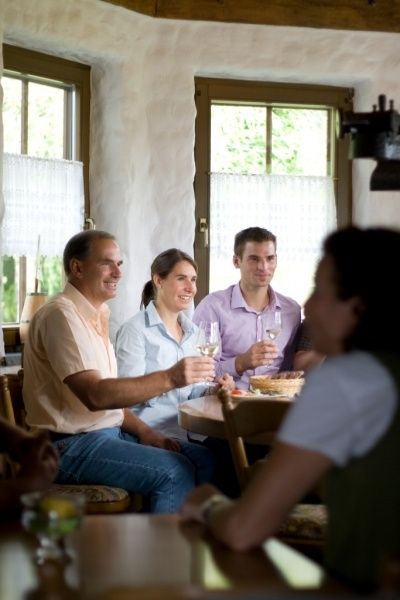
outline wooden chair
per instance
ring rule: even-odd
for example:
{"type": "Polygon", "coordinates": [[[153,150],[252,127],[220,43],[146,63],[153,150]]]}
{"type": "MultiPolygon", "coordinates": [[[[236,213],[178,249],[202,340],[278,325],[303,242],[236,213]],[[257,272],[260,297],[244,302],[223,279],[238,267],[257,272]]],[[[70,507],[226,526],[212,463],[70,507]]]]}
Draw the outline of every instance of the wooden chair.
{"type": "Polygon", "coordinates": [[[258,461],[254,465],[249,465],[244,439],[250,443],[271,443],[278,428],[291,403],[285,401],[256,399],[236,401],[226,392],[222,390],[217,394],[222,403],[222,409],[227,437],[240,487],[243,490],[259,465],[258,461]]]}
{"type": "MultiPolygon", "coordinates": [[[[253,464],[249,464],[244,439],[248,443],[268,443],[272,441],[291,403],[280,400],[247,399],[242,401],[233,399],[226,390],[220,390],[217,395],[222,404],[222,408],[226,433],[240,487],[243,491],[263,461],[257,461],[253,464]]],[[[323,543],[327,524],[327,515],[325,506],[321,504],[298,504],[290,514],[281,528],[278,535],[286,542],[317,560],[321,560],[323,543]]]]}
{"type": "MultiPolygon", "coordinates": [[[[87,485],[79,484],[75,485],[63,484],[51,484],[49,491],[66,496],[70,496],[76,494],[84,494],[86,501],[86,511],[88,514],[103,513],[115,513],[124,512],[128,509],[134,510],[140,508],[140,497],[135,495],[132,499],[128,492],[120,488],[102,485],[87,485]]],[[[1,391],[0,414],[9,422],[14,425],[16,424],[26,429],[25,414],[25,409],[23,401],[22,391],[23,374],[21,370],[17,375],[1,375],[1,391]]],[[[7,458],[8,475],[15,476],[18,468],[17,464],[7,458]]]]}

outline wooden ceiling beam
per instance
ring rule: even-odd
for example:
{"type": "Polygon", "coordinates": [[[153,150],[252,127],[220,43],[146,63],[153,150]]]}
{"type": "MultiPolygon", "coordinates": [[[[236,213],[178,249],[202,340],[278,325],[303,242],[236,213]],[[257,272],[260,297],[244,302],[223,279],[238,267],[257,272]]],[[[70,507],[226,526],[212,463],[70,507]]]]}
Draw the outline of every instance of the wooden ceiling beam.
{"type": "Polygon", "coordinates": [[[171,19],[198,20],[288,26],[391,32],[400,32],[400,0],[271,0],[267,2],[258,0],[103,0],[152,17],[171,19]]]}

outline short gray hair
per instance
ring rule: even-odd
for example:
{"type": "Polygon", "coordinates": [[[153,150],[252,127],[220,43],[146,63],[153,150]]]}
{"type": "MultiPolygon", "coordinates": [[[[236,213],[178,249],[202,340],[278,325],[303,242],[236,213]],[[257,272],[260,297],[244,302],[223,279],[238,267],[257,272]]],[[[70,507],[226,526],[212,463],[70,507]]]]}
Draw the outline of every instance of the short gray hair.
{"type": "Polygon", "coordinates": [[[70,276],[70,266],[69,266],[71,259],[85,260],[89,255],[93,241],[99,239],[103,239],[116,240],[115,236],[107,232],[99,230],[95,230],[87,230],[80,232],[72,237],[66,244],[63,255],[63,263],[65,274],[70,276]]]}

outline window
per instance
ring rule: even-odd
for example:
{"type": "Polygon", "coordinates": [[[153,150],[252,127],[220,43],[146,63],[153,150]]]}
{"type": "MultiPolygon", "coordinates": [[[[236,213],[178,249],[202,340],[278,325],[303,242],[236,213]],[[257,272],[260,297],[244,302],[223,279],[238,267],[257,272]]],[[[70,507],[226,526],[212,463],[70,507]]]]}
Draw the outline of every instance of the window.
{"type": "Polygon", "coordinates": [[[274,287],[302,303],[309,292],[321,242],[326,232],[338,225],[349,223],[351,219],[350,163],[347,157],[347,140],[337,140],[336,123],[339,109],[351,110],[352,90],[343,88],[205,79],[199,77],[196,81],[196,104],[197,108],[195,157],[196,163],[195,191],[196,197],[196,223],[195,256],[201,270],[197,302],[209,291],[226,287],[238,279],[232,264],[234,233],[247,226],[258,225],[274,231],[278,239],[278,267],[274,280],[274,287]]]}
{"type": "MultiPolygon", "coordinates": [[[[4,153],[22,154],[45,159],[64,159],[82,161],[85,198],[85,213],[89,216],[88,174],[89,170],[89,122],[90,100],[90,67],[81,64],[10,46],[3,45],[4,70],[1,83],[3,90],[3,109],[4,153]]],[[[62,269],[60,257],[24,256],[2,256],[3,270],[3,287],[2,306],[3,324],[18,323],[26,292],[33,291],[32,287],[37,269],[40,265],[42,283],[40,291],[55,294],[62,286],[62,269]]]]}

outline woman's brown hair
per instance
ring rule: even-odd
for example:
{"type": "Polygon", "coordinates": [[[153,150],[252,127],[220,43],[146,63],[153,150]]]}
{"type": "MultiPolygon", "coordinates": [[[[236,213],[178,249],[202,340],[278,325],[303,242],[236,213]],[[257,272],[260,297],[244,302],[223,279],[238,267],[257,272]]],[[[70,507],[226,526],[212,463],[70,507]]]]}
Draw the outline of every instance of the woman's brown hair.
{"type": "Polygon", "coordinates": [[[155,300],[156,296],[156,289],[152,278],[157,275],[163,279],[167,277],[174,268],[176,264],[182,261],[185,261],[191,264],[197,273],[198,269],[197,263],[187,253],[175,248],[171,248],[159,254],[153,261],[151,268],[151,278],[144,286],[142,292],[140,309],[145,308],[151,300],[155,300]]]}

